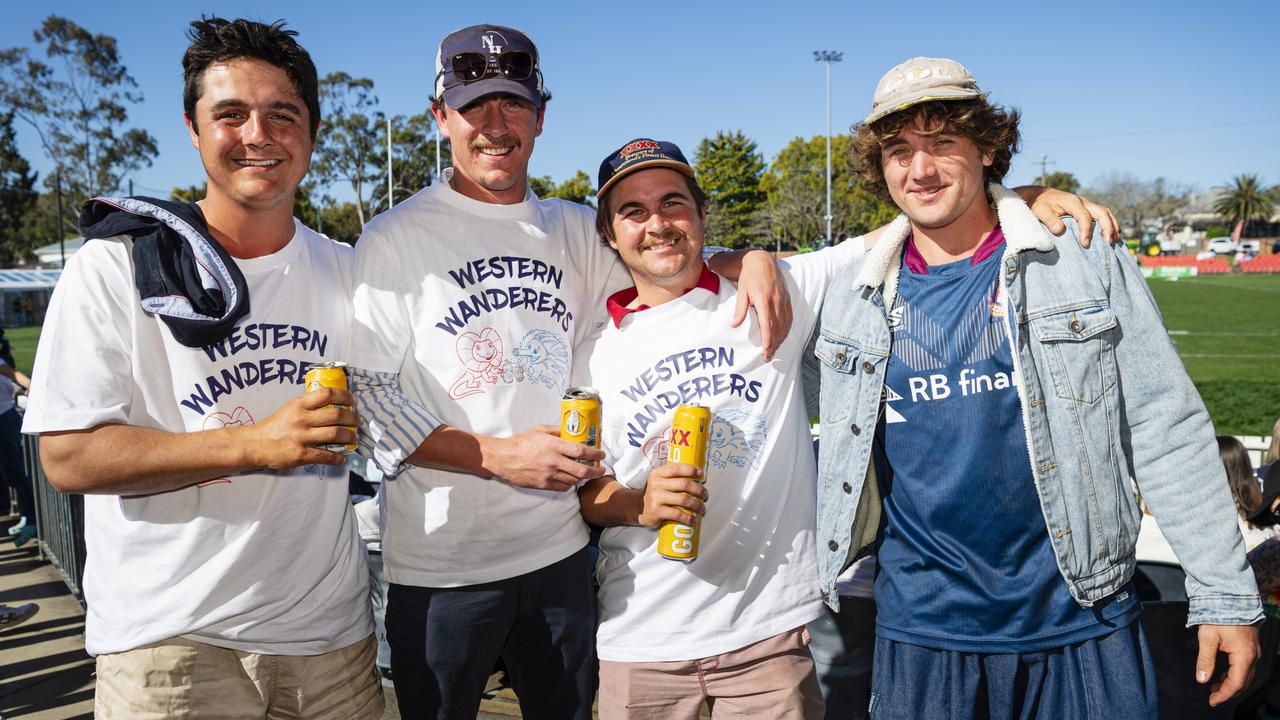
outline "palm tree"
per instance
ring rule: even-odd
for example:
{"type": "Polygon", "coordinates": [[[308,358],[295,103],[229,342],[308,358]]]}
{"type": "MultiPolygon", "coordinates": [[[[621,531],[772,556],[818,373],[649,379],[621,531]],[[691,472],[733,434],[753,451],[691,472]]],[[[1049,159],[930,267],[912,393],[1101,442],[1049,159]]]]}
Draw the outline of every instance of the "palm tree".
{"type": "Polygon", "coordinates": [[[1234,180],[1234,186],[1226,186],[1227,192],[1214,202],[1213,211],[1225,219],[1235,223],[1231,240],[1238,242],[1247,223],[1254,219],[1270,217],[1275,209],[1274,188],[1268,189],[1262,187],[1257,175],[1239,175],[1234,180]]]}

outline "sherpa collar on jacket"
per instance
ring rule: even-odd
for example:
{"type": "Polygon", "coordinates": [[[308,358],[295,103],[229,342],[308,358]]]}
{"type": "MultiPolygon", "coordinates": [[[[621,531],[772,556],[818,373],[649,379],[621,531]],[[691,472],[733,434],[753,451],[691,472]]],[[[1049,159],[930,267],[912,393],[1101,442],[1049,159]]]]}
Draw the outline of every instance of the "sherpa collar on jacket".
{"type": "MultiPolygon", "coordinates": [[[[854,287],[875,287],[883,285],[883,300],[885,308],[891,308],[896,295],[904,244],[912,229],[906,215],[899,215],[887,228],[869,252],[854,282],[854,287]]],[[[997,217],[1005,235],[1007,252],[1014,253],[1030,250],[1047,251],[1054,247],[1053,241],[1044,227],[1020,196],[999,184],[991,183],[987,189],[994,201],[997,217]]]]}

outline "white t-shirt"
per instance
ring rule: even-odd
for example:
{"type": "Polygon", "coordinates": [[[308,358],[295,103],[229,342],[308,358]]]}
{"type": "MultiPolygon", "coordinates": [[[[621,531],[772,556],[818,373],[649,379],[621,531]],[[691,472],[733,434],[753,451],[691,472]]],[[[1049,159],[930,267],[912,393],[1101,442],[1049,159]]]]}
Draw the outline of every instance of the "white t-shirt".
{"type": "MultiPolygon", "coordinates": [[[[177,636],[238,650],[285,655],[319,654],[352,644],[373,632],[366,563],[350,506],[346,468],[307,466],[288,471],[247,473],[148,496],[87,495],[84,500],[87,559],[84,586],[87,604],[86,645],[91,654],[118,652],[177,636]]],[[[197,350],[180,345],[160,319],[139,308],[128,239],[92,240],[70,260],[53,294],[37,354],[23,431],[31,434],[119,423],[180,433],[255,423],[303,392],[301,381],[306,365],[345,358],[350,317],[350,248],[318,236],[299,223],[290,244],[270,256],[236,261],[248,283],[251,311],[225,341],[197,350]]]]}
{"type": "Polygon", "coordinates": [[[769,364],[762,360],[759,325],[754,314],[739,328],[729,327],[736,306],[736,288],[722,279],[716,294],[700,287],[662,305],[623,316],[620,329],[610,322],[580,350],[590,353],[585,376],[601,393],[606,464],[620,483],[635,489],[644,488],[650,470],[665,461],[668,438],[676,406],[684,402],[708,406],[713,414],[705,476],[710,497],[700,533],[698,559],[686,564],[662,558],[656,552],[657,529],[640,527],[610,527],[603,532],[598,566],[600,623],[597,635],[598,656],[606,661],[645,662],[692,660],[734,650],[812,621],[821,610],[815,555],[816,467],[801,381],[801,359],[831,276],[864,249],[859,237],[828,250],[794,257],[782,262],[794,308],[793,328],[769,364]]]}
{"type": "Polygon", "coordinates": [[[1276,526],[1269,526],[1257,527],[1253,526],[1243,517],[1237,516],[1238,524],[1245,542],[1246,551],[1251,551],[1260,544],[1270,539],[1280,533],[1280,529],[1276,526]]]}
{"type": "MultiPolygon", "coordinates": [[[[400,388],[407,399],[427,409],[449,425],[486,435],[510,436],[539,424],[558,424],[560,400],[568,385],[574,347],[588,328],[604,316],[604,298],[629,281],[610,248],[599,240],[591,208],[559,200],[539,200],[529,191],[525,201],[507,206],[477,201],[452,190],[447,176],[368,224],[358,243],[352,363],[369,371],[398,372],[400,388]]],[[[519,576],[561,560],[585,546],[588,534],[574,493],[531,490],[468,474],[411,466],[386,483],[387,523],[381,540],[387,576],[391,583],[430,587],[464,586],[519,576]]]]}

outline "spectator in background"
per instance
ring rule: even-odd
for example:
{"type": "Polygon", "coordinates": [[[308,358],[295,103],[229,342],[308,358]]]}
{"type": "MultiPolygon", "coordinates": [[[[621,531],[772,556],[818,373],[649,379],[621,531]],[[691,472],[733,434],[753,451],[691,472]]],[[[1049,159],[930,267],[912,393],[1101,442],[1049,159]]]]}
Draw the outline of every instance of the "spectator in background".
{"type": "Polygon", "coordinates": [[[1246,550],[1251,550],[1262,542],[1277,534],[1273,509],[1280,490],[1280,482],[1274,483],[1265,502],[1246,449],[1236,437],[1219,435],[1216,439],[1238,515],[1238,521],[1246,546],[1246,550]]]}
{"type": "Polygon", "coordinates": [[[1280,459],[1280,418],[1278,418],[1273,426],[1270,443],[1268,448],[1264,456],[1262,465],[1259,466],[1257,472],[1258,478],[1264,478],[1269,468],[1280,459]]]}
{"type": "MultiPolygon", "coordinates": [[[[1259,591],[1265,595],[1273,594],[1280,589],[1280,537],[1272,537],[1250,550],[1247,557],[1249,564],[1255,575],[1259,591]]],[[[1264,478],[1264,499],[1280,495],[1280,464],[1271,463],[1264,478]]],[[[1275,508],[1276,500],[1272,499],[1268,508],[1275,508]]]]}
{"type": "MultiPolygon", "coordinates": [[[[1280,515],[1276,514],[1280,506],[1280,464],[1273,463],[1264,477],[1258,501],[1241,525],[1242,530],[1245,534],[1247,550],[1251,551],[1263,544],[1271,538],[1280,536],[1280,515]],[[1251,542],[1249,533],[1245,529],[1247,524],[1252,527],[1263,528],[1268,533],[1256,542],[1251,542]]],[[[1264,613],[1273,618],[1280,618],[1280,592],[1261,590],[1264,613]]],[[[1235,483],[1233,479],[1232,487],[1234,495],[1235,483]]],[[[1254,480],[1251,474],[1249,480],[1254,480]]]]}
{"type": "Polygon", "coordinates": [[[30,381],[26,375],[16,370],[10,342],[0,328],[0,387],[0,473],[7,485],[16,491],[20,520],[9,529],[8,533],[15,536],[15,547],[21,547],[35,537],[37,529],[34,502],[33,486],[25,471],[20,430],[22,419],[16,407],[16,395],[27,391],[30,381]]]}

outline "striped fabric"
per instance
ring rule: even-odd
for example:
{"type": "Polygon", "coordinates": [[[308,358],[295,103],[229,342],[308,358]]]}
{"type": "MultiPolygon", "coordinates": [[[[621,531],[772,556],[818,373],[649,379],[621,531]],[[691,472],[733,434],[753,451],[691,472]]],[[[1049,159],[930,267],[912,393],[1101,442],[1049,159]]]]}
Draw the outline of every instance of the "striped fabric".
{"type": "Polygon", "coordinates": [[[442,422],[439,418],[408,400],[400,391],[397,373],[368,371],[352,367],[349,371],[350,392],[356,397],[357,408],[363,423],[359,428],[359,454],[373,460],[387,479],[393,478],[403,470],[407,459],[442,422]]]}

